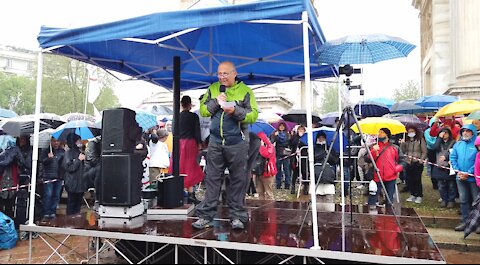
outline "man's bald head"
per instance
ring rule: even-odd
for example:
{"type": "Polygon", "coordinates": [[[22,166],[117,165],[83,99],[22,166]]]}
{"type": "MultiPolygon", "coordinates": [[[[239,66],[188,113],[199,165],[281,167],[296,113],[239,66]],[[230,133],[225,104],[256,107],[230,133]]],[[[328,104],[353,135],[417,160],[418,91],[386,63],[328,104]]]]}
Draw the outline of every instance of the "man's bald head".
{"type": "Polygon", "coordinates": [[[233,63],[228,61],[226,61],[219,64],[217,74],[220,83],[228,88],[228,87],[232,87],[235,83],[235,79],[237,75],[236,69],[233,63]]]}

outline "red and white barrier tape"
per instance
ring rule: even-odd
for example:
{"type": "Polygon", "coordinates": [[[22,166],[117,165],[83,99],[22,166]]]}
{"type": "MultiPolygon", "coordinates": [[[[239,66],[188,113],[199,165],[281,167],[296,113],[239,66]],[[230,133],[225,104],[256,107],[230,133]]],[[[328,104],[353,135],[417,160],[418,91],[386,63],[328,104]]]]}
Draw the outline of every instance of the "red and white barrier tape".
{"type": "Polygon", "coordinates": [[[472,177],[480,178],[480,176],[476,176],[473,174],[456,170],[452,169],[449,167],[442,166],[428,161],[427,160],[423,160],[419,158],[407,155],[404,155],[404,156],[412,159],[415,160],[419,161],[423,163],[427,163],[427,164],[431,165],[444,169],[448,170],[452,170],[456,173],[462,173],[472,177]]]}
{"type": "MultiPolygon", "coordinates": [[[[30,187],[31,185],[32,184],[29,184],[25,185],[18,185],[14,187],[5,188],[0,190],[0,192],[6,191],[17,190],[23,188],[30,187]]],[[[43,184],[56,182],[61,180],[57,179],[53,179],[55,180],[48,180],[43,182],[43,184]]],[[[41,183],[36,183],[39,184],[41,183]]]]}

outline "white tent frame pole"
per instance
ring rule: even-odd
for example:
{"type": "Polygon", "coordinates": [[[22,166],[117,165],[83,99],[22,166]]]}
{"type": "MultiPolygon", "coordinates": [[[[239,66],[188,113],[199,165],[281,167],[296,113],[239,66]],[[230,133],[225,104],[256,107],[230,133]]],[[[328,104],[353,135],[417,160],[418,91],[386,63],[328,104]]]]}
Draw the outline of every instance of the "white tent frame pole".
{"type": "Polygon", "coordinates": [[[86,92],[85,96],[84,109],[84,114],[87,114],[87,108],[89,95],[90,83],[90,73],[87,68],[88,77],[87,78],[86,92]]]}
{"type": "Polygon", "coordinates": [[[305,95],[306,101],[306,109],[308,148],[309,171],[310,173],[310,189],[312,213],[312,225],[314,244],[312,249],[320,250],[319,244],[319,240],[317,215],[316,192],[315,178],[313,177],[314,171],[314,158],[313,137],[312,114],[312,97],[311,82],[310,73],[309,30],[308,14],[306,11],[302,11],[303,33],[303,39],[304,61],[305,83],[305,87],[306,91],[305,95]]]}
{"type": "Polygon", "coordinates": [[[29,205],[29,213],[28,226],[34,226],[35,197],[37,180],[37,172],[39,140],[40,122],[41,100],[42,88],[43,66],[43,53],[41,50],[38,52],[37,65],[37,80],[36,93],[34,125],[34,135],[32,161],[32,168],[31,185],[29,205]]]}
{"type": "MultiPolygon", "coordinates": [[[[340,160],[340,169],[341,189],[341,205],[345,207],[345,189],[344,168],[344,149],[343,128],[340,128],[340,133],[341,133],[339,141],[340,147],[340,152],[339,156],[340,160]]],[[[341,81],[339,76],[337,77],[338,85],[338,110],[341,116],[342,114],[343,116],[342,99],[342,86],[341,81]]],[[[344,124],[339,124],[339,126],[344,126],[344,124]]]]}

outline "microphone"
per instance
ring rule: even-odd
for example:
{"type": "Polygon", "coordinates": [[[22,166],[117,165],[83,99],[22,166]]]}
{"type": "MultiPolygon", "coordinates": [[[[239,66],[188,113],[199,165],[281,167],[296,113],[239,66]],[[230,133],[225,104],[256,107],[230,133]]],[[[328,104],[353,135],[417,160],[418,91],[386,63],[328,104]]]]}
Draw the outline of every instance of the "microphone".
{"type": "MultiPolygon", "coordinates": [[[[224,85],[220,85],[220,89],[219,87],[221,95],[225,95],[226,90],[226,86],[224,85]]],[[[225,103],[223,100],[218,102],[221,107],[223,107],[225,103]]]]}

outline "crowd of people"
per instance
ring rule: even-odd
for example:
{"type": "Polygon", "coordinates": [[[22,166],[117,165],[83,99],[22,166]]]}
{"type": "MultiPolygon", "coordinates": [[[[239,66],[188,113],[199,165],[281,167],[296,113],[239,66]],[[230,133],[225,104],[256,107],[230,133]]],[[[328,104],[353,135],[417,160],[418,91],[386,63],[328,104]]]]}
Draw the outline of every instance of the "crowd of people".
{"type": "MultiPolygon", "coordinates": [[[[184,178],[184,192],[187,203],[196,205],[195,213],[199,219],[191,225],[198,229],[212,226],[220,201],[228,205],[232,229],[243,229],[249,218],[245,206],[246,195],[254,195],[260,199],[275,200],[275,189],[285,189],[295,194],[298,183],[306,196],[312,189],[322,202],[333,203],[341,162],[344,168],[345,191],[348,195],[350,179],[358,181],[356,188],[363,189],[371,209],[383,204],[389,205],[394,202],[399,183],[405,183],[403,192],[410,192],[407,202],[419,204],[423,202],[424,190],[422,178],[425,169],[440,197],[439,208],[455,208],[459,203],[462,221],[454,230],[462,231],[473,203],[479,194],[480,177],[480,138],[477,138],[479,127],[448,118],[442,119],[432,118],[424,131],[414,126],[406,126],[407,133],[393,135],[387,127],[379,129],[377,136],[356,134],[348,128],[343,129],[349,145],[354,147],[345,154],[342,162],[336,149],[331,147],[326,133],[320,130],[314,137],[314,172],[309,173],[307,148],[302,138],[307,130],[302,124],[289,131],[286,122],[280,122],[277,129],[271,134],[249,132],[248,125],[257,121],[258,109],[252,90],[237,78],[235,66],[230,62],[222,62],[218,68],[218,82],[212,84],[200,99],[200,109],[198,115],[192,112],[192,100],[188,95],[181,98],[180,129],[180,173],[184,178]],[[202,182],[205,188],[204,198],[200,200],[196,195],[196,187],[202,182]],[[316,188],[310,189],[308,179],[315,178],[316,188]]],[[[41,190],[43,205],[42,213],[43,221],[54,218],[64,188],[67,193],[67,215],[80,213],[84,194],[88,189],[98,187],[101,173],[100,166],[100,136],[88,143],[75,134],[69,134],[65,143],[52,138],[49,147],[40,152],[38,173],[44,184],[41,190]]],[[[0,188],[4,189],[26,183],[31,175],[32,150],[29,137],[23,136],[16,139],[9,137],[2,137],[0,160],[0,188]]],[[[155,127],[148,130],[137,141],[134,151],[149,159],[148,174],[150,183],[154,183],[160,175],[172,173],[172,123],[168,121],[165,127],[155,127]]],[[[2,211],[13,218],[15,190],[2,190],[0,194],[0,206],[2,211]]]]}

